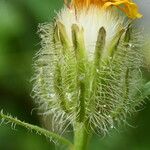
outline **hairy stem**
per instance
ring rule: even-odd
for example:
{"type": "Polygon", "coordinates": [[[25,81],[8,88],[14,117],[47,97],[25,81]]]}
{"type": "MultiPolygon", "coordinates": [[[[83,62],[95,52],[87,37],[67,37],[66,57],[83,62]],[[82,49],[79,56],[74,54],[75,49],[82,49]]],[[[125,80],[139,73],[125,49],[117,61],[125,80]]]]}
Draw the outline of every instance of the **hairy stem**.
{"type": "Polygon", "coordinates": [[[74,150],[86,150],[87,148],[88,143],[90,135],[87,131],[84,124],[82,123],[77,123],[75,124],[74,137],[74,150]]]}
{"type": "Polygon", "coordinates": [[[0,115],[0,119],[3,119],[11,123],[13,123],[28,129],[36,132],[37,133],[38,133],[45,136],[45,137],[52,138],[56,140],[60,143],[64,145],[66,145],[72,150],[73,148],[73,146],[71,142],[65,138],[57,134],[44,129],[35,125],[34,125],[27,123],[24,122],[19,120],[16,118],[14,118],[10,116],[6,115],[1,112],[0,115]]]}

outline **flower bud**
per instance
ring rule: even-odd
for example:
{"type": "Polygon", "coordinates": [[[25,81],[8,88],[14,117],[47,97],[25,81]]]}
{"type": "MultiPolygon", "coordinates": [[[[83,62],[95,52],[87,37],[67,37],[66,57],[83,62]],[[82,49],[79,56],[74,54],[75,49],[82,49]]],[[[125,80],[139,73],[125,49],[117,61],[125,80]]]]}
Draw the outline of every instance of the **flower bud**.
{"type": "Polygon", "coordinates": [[[128,115],[136,110],[137,106],[141,105],[142,101],[142,95],[139,95],[139,90],[142,84],[140,68],[142,57],[140,43],[141,38],[137,33],[136,27],[131,24],[129,20],[115,12],[111,10],[107,10],[100,9],[93,5],[87,8],[83,8],[79,11],[74,8],[63,8],[53,23],[47,24],[40,27],[40,33],[42,40],[41,44],[42,46],[41,50],[37,53],[34,65],[35,71],[33,92],[36,102],[45,115],[52,115],[53,121],[57,122],[57,126],[61,127],[68,124],[68,122],[73,125],[77,122],[85,124],[88,130],[93,130],[105,134],[112,128],[113,128],[119,123],[125,120],[128,115]]]}

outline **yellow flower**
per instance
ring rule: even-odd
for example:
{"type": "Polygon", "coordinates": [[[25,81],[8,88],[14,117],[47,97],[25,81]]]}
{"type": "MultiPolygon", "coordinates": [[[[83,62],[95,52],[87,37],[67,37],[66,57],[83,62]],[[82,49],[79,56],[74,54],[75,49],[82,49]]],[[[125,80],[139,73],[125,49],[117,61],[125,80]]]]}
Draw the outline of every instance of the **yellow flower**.
{"type": "MultiPolygon", "coordinates": [[[[92,5],[96,5],[94,6],[102,8],[104,9],[107,9],[113,6],[117,7],[119,9],[125,13],[128,17],[133,19],[137,18],[141,18],[142,16],[138,11],[138,6],[131,0],[72,0],[71,2],[71,6],[72,6],[78,9],[87,8],[88,8],[92,5]]],[[[65,2],[68,0],[64,0],[65,2]]]]}

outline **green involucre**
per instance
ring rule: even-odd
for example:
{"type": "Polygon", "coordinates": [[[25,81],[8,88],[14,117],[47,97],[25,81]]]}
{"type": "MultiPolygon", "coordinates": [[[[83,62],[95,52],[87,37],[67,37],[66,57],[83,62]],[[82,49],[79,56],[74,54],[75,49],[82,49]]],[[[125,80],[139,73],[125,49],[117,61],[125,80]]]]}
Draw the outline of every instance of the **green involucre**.
{"type": "Polygon", "coordinates": [[[140,68],[142,64],[142,56],[140,38],[137,34],[137,31],[133,28],[131,24],[125,25],[122,24],[118,31],[110,42],[106,45],[107,32],[105,28],[101,27],[98,34],[95,49],[93,49],[93,56],[91,59],[85,47],[84,38],[84,28],[77,25],[73,24],[71,29],[72,39],[69,39],[64,25],[60,22],[56,22],[53,24],[43,25],[40,29],[42,49],[37,53],[34,65],[35,71],[33,92],[36,103],[45,115],[50,115],[57,124],[52,126],[63,130],[67,125],[72,124],[73,126],[76,121],[85,124],[88,130],[93,130],[105,134],[112,128],[114,128],[117,124],[126,120],[127,114],[134,112],[138,106],[142,105],[143,97],[141,93],[139,95],[142,83],[140,68]]]}

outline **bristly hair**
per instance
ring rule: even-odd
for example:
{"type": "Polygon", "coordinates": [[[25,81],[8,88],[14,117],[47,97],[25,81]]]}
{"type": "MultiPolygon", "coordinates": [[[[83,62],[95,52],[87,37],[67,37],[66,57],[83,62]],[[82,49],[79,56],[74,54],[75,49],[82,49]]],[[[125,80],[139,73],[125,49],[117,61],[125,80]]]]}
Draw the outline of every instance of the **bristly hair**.
{"type": "Polygon", "coordinates": [[[37,52],[34,63],[35,72],[33,78],[34,85],[33,88],[33,97],[39,109],[43,115],[50,116],[52,121],[52,130],[56,130],[62,134],[69,124],[74,125],[74,122],[80,117],[81,109],[85,109],[84,120],[87,124],[88,128],[98,133],[103,134],[108,133],[109,129],[114,128],[121,122],[124,122],[129,114],[135,112],[138,106],[142,105],[143,99],[142,95],[140,91],[142,84],[142,80],[140,68],[142,64],[141,36],[129,21],[126,22],[124,17],[117,18],[116,16],[112,16],[109,12],[95,16],[91,11],[99,11],[92,8],[87,12],[83,12],[77,20],[75,18],[74,12],[69,12],[69,9],[65,8],[56,19],[56,22],[40,26],[39,31],[42,40],[41,43],[42,48],[37,52]],[[84,38],[86,51],[88,54],[88,60],[76,60],[75,44],[72,42],[72,24],[76,24],[84,30],[84,38]],[[100,45],[96,41],[99,33],[99,29],[101,29],[100,33],[103,33],[102,39],[105,40],[101,58],[100,63],[101,64],[95,65],[94,54],[95,47],[100,45]],[[63,28],[66,33],[66,38],[71,44],[66,48],[62,43],[60,35],[57,31],[57,22],[59,21],[64,25],[63,28]],[[84,107],[80,107],[82,103],[78,100],[81,90],[79,87],[79,82],[85,79],[85,84],[84,107]],[[78,63],[83,63],[84,67],[79,68],[78,63]],[[81,75],[77,74],[80,69],[81,75]],[[89,18],[88,17],[92,14],[94,15],[89,18]]]}

